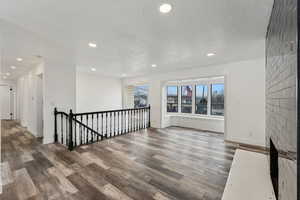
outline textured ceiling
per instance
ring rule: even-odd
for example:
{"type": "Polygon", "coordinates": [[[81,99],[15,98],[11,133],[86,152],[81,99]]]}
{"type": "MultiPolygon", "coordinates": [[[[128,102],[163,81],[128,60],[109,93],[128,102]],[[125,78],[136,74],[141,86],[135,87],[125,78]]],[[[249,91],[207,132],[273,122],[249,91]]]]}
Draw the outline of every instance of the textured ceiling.
{"type": "MultiPolygon", "coordinates": [[[[198,67],[229,62],[264,57],[264,40],[273,0],[228,0],[224,1],[216,0],[172,0],[166,1],[174,6],[172,12],[167,14],[161,14],[158,10],[159,5],[164,2],[156,0],[91,0],[87,1],[71,0],[28,0],[24,1],[16,0],[2,0],[0,8],[0,29],[2,36],[4,72],[10,70],[9,66],[18,64],[24,71],[40,60],[36,58],[36,54],[47,58],[47,48],[53,44],[58,48],[64,48],[71,56],[66,56],[65,59],[72,59],[80,71],[90,71],[90,67],[95,67],[98,73],[110,76],[120,76],[125,73],[130,76],[167,71],[184,68],[198,67]],[[87,47],[90,41],[97,43],[98,48],[94,49],[87,47]],[[16,63],[15,58],[20,56],[24,57],[24,63],[16,63]],[[209,57],[205,56],[210,52],[215,52],[217,56],[209,57]],[[150,67],[153,63],[157,64],[157,68],[150,67]]],[[[24,72],[15,70],[13,78],[24,72]]]]}

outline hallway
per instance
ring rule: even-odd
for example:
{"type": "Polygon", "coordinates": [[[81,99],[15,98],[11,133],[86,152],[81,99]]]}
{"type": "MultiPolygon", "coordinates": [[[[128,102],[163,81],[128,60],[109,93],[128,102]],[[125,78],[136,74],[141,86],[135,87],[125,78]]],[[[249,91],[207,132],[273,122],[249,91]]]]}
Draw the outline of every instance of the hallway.
{"type": "Polygon", "coordinates": [[[55,144],[43,145],[18,124],[13,121],[2,121],[2,154],[3,192],[0,196],[1,200],[46,199],[124,199],[154,199],[158,200],[173,199],[181,200],[186,199],[213,200],[221,198],[235,150],[234,146],[224,144],[222,135],[174,127],[160,130],[152,129],[144,130],[79,148],[71,152],[60,145],[55,144]]]}

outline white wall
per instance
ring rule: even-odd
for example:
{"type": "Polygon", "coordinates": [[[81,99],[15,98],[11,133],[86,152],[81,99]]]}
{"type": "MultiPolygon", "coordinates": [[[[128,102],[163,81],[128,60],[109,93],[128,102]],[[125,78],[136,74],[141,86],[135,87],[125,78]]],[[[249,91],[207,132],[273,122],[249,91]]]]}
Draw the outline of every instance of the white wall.
{"type": "Polygon", "coordinates": [[[37,112],[38,106],[37,101],[38,103],[38,95],[37,91],[38,85],[38,75],[42,74],[44,69],[43,68],[43,64],[37,66],[26,74],[20,77],[17,81],[17,118],[23,126],[26,126],[29,131],[35,136],[37,137],[41,136],[41,133],[42,132],[38,131],[38,119],[37,112]]]}
{"type": "Polygon", "coordinates": [[[77,72],[76,87],[76,108],[77,112],[88,112],[108,110],[117,109],[122,109],[122,83],[121,79],[101,76],[101,75],[87,73],[81,72],[77,72]]]}
{"type": "Polygon", "coordinates": [[[224,133],[224,119],[214,118],[198,117],[200,118],[195,117],[181,116],[170,116],[169,118],[169,122],[168,126],[178,126],[182,127],[193,128],[205,131],[211,131],[220,133],[224,133]]]}
{"type": "Polygon", "coordinates": [[[69,110],[73,108],[73,112],[76,112],[76,69],[75,64],[64,59],[55,60],[45,59],[43,79],[44,83],[43,93],[44,95],[44,109],[43,113],[44,117],[44,138],[43,143],[54,143],[54,109],[56,106],[59,111],[69,112],[69,110]]]}
{"type": "Polygon", "coordinates": [[[54,142],[54,108],[57,107],[59,111],[63,111],[67,112],[71,109],[75,110],[75,92],[76,82],[75,65],[69,63],[50,60],[45,60],[44,62],[23,76],[18,79],[17,87],[18,105],[18,118],[23,126],[26,126],[31,133],[36,136],[41,136],[40,129],[41,127],[39,123],[39,114],[43,112],[43,117],[44,121],[43,126],[43,143],[50,143],[54,142]],[[41,82],[43,85],[43,111],[41,112],[37,110],[40,109],[40,89],[41,82]],[[43,77],[42,81],[38,79],[41,74],[43,77]]]}
{"type": "Polygon", "coordinates": [[[205,77],[224,76],[225,78],[225,139],[228,140],[256,145],[265,146],[265,59],[257,59],[255,60],[244,61],[213,66],[195,68],[187,70],[182,70],[159,74],[132,78],[128,78],[123,80],[124,87],[142,82],[148,82],[150,87],[149,96],[150,105],[152,106],[151,115],[152,126],[159,128],[170,125],[171,119],[166,119],[162,107],[162,96],[163,86],[166,81],[205,77]]]}

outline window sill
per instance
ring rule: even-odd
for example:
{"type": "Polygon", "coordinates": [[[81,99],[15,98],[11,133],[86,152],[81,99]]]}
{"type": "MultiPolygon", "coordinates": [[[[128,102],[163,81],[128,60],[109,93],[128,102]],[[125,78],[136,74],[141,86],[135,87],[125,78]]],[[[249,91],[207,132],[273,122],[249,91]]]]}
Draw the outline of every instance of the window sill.
{"type": "Polygon", "coordinates": [[[213,120],[217,120],[224,121],[224,117],[222,116],[214,116],[208,115],[192,114],[176,113],[168,113],[167,112],[166,117],[178,117],[191,118],[198,119],[213,120]]]}

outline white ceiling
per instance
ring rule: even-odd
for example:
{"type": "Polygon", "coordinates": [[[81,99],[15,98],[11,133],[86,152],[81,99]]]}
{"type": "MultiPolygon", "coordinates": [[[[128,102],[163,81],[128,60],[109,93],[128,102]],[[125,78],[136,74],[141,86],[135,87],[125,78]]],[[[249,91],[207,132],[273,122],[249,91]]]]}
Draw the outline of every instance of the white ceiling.
{"type": "Polygon", "coordinates": [[[40,60],[35,55],[47,57],[45,49],[48,44],[55,43],[58,47],[62,47],[75,57],[65,57],[65,59],[73,59],[80,71],[90,71],[90,67],[95,67],[98,73],[111,76],[119,76],[124,73],[130,76],[134,76],[149,73],[155,73],[184,68],[198,67],[256,58],[264,56],[264,40],[273,0],[169,0],[165,1],[155,0],[91,0],[87,1],[77,0],[2,0],[0,8],[0,30],[2,34],[4,43],[3,62],[4,67],[1,72],[8,72],[10,65],[19,65],[20,72],[10,77],[16,77],[25,71],[40,60]],[[172,13],[162,14],[158,11],[159,5],[166,2],[170,3],[173,7],[172,13]],[[94,49],[87,47],[90,41],[97,43],[98,48],[94,49]],[[15,57],[24,57],[24,62],[16,64],[15,57]],[[217,56],[209,57],[205,56],[210,52],[215,52],[217,56]],[[157,68],[150,67],[153,63],[158,64],[157,68]]]}

